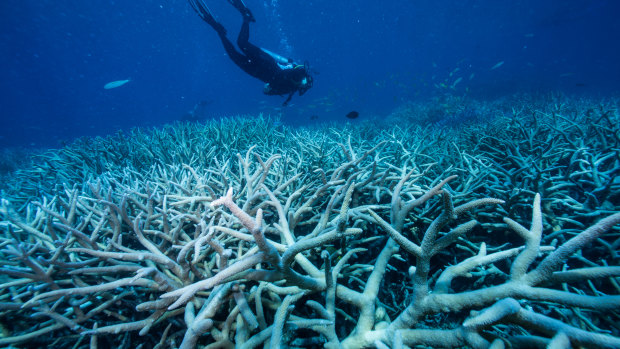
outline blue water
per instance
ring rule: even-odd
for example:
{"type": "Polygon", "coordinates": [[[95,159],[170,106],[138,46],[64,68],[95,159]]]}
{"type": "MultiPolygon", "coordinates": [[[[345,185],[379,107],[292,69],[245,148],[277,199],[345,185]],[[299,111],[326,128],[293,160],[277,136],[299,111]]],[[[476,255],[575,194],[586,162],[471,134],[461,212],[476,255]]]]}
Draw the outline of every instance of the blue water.
{"type": "MultiPolygon", "coordinates": [[[[245,0],[258,21],[252,25],[251,42],[300,61],[307,60],[316,72],[314,87],[303,97],[295,96],[288,107],[280,109],[283,98],[263,95],[261,82],[245,74],[229,60],[213,30],[203,23],[184,0],[101,1],[65,0],[1,0],[0,5],[0,116],[0,147],[56,147],[77,137],[103,135],[137,126],[156,126],[184,119],[197,103],[202,102],[200,117],[211,118],[240,114],[280,113],[283,122],[300,125],[316,122],[341,121],[349,110],[359,110],[361,117],[386,115],[404,102],[447,93],[475,98],[493,98],[519,92],[535,93],[562,92],[570,95],[603,97],[617,94],[620,84],[620,46],[620,1],[586,0],[505,0],[339,1],[245,0]],[[104,90],[104,83],[131,78],[129,83],[116,89],[104,90]]],[[[242,18],[225,0],[208,0],[210,8],[228,30],[229,36],[234,41],[242,18]]]]}

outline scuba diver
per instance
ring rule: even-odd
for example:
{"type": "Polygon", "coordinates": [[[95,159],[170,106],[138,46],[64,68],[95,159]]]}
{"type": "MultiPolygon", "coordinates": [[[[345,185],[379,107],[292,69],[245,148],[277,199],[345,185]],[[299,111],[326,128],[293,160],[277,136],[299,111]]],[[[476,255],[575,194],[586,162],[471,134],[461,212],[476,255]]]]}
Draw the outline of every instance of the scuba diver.
{"type": "Polygon", "coordinates": [[[226,36],[227,32],[221,23],[217,22],[203,0],[187,0],[200,17],[216,31],[228,55],[234,63],[247,73],[265,83],[263,92],[268,95],[289,95],[282,106],[286,106],[296,91],[301,96],[313,86],[313,79],[309,72],[309,68],[307,64],[302,65],[295,63],[292,59],[288,59],[249,43],[249,22],[255,22],[254,16],[241,0],[227,0],[243,15],[243,23],[237,39],[237,44],[241,52],[237,51],[234,45],[226,36]]]}

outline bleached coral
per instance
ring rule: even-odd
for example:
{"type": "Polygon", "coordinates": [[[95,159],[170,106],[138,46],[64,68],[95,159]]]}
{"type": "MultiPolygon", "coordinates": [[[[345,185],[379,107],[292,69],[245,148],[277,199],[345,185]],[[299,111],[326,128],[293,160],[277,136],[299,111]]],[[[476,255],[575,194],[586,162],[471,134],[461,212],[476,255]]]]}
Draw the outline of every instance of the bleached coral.
{"type": "Polygon", "coordinates": [[[362,124],[354,129],[295,130],[274,126],[268,118],[241,118],[199,125],[181,124],[158,130],[79,142],[47,157],[45,162],[29,172],[23,172],[20,189],[2,200],[0,292],[1,344],[125,347],[139,343],[146,347],[317,347],[494,347],[542,344],[620,347],[616,312],[620,305],[618,238],[620,184],[614,178],[620,170],[618,116],[612,105],[593,106],[584,102],[562,105],[546,103],[531,112],[519,111],[532,103],[510,102],[514,110],[498,104],[487,110],[481,102],[476,106],[491,121],[456,130],[362,124]],[[489,115],[505,108],[507,115],[489,115]]]}

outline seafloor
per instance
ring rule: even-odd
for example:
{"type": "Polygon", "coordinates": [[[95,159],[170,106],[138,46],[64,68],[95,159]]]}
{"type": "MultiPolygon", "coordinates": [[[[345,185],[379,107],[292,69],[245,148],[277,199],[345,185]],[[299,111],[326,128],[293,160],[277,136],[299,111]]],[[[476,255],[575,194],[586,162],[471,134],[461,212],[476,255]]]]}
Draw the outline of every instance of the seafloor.
{"type": "Polygon", "coordinates": [[[559,95],[533,96],[520,95],[489,102],[452,98],[404,105],[385,119],[360,118],[348,124],[328,124],[292,129],[267,116],[239,117],[201,123],[180,123],[158,129],[123,132],[104,138],[81,139],[61,149],[34,156],[31,163],[3,176],[0,212],[0,347],[98,348],[367,347],[387,348],[424,347],[521,348],[620,347],[620,119],[617,99],[570,99],[559,95]]]}

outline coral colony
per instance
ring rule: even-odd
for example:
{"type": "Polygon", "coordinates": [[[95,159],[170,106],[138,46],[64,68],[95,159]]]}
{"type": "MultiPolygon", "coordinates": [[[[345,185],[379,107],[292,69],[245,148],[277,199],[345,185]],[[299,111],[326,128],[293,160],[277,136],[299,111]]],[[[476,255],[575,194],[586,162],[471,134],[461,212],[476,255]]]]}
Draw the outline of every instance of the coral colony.
{"type": "Polygon", "coordinates": [[[239,117],[197,124],[181,123],[155,130],[135,130],[104,138],[82,139],[62,149],[37,157],[32,168],[20,170],[5,181],[0,210],[0,299],[1,347],[110,348],[313,348],[400,348],[411,347],[532,348],[620,348],[620,120],[617,101],[568,100],[558,96],[539,98],[521,96],[494,102],[468,102],[466,111],[457,99],[449,104],[410,104],[394,112],[383,125],[368,119],[340,126],[294,129],[279,125],[267,117],[239,117]],[[459,114],[472,116],[460,123],[459,114]]]}

